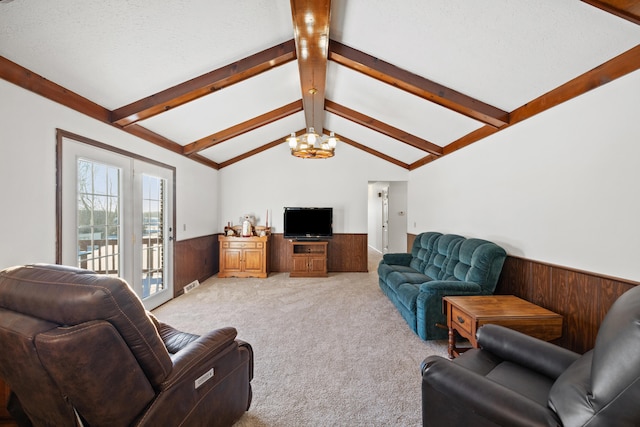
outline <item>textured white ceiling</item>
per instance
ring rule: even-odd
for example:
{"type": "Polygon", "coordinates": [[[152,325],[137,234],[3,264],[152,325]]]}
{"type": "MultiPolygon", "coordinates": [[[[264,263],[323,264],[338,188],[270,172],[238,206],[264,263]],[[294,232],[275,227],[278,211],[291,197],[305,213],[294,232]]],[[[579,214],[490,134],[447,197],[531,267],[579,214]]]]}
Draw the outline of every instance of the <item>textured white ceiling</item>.
{"type": "MultiPolygon", "coordinates": [[[[547,0],[525,1],[503,0],[402,0],[332,0],[331,39],[509,112],[640,43],[640,27],[576,0],[547,0]]],[[[294,38],[289,0],[212,1],[208,0],[104,0],[17,0],[0,4],[0,55],[109,109],[113,110],[294,38]]],[[[294,61],[192,102],[139,123],[182,146],[302,98],[298,70],[294,61]]],[[[327,74],[327,99],[443,147],[474,130],[483,124],[330,61],[327,74]]],[[[304,114],[298,113],[200,152],[218,164],[304,128],[304,114]]],[[[326,112],[326,128],[408,164],[420,160],[426,153],[338,116],[326,112]]]]}

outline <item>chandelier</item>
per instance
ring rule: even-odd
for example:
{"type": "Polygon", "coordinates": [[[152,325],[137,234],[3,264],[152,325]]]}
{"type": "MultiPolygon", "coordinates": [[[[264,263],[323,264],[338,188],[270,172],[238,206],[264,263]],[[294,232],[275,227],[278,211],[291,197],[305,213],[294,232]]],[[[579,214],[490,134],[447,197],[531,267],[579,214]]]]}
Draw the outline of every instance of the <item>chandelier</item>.
{"type": "Polygon", "coordinates": [[[310,127],[308,132],[297,138],[294,132],[285,140],[287,141],[293,156],[303,158],[313,158],[320,159],[333,157],[338,140],[334,133],[335,132],[330,132],[330,136],[326,139],[320,136],[315,132],[313,127],[310,127]]]}

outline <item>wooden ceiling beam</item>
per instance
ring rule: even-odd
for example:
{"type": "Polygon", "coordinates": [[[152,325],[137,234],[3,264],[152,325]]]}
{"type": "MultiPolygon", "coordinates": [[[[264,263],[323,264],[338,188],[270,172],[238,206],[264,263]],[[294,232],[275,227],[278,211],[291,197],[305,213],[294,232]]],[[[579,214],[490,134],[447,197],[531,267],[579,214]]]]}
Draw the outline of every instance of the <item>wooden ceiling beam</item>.
{"type": "Polygon", "coordinates": [[[431,162],[437,159],[438,157],[431,155],[429,155],[409,165],[409,169],[410,171],[414,170],[431,162]]]}
{"type": "Polygon", "coordinates": [[[156,133],[148,129],[136,124],[123,129],[126,132],[136,136],[163,148],[171,151],[178,154],[182,154],[182,149],[183,147],[179,144],[168,139],[163,136],[156,133]]]}
{"type": "Polygon", "coordinates": [[[417,96],[484,123],[499,128],[509,123],[509,113],[473,98],[400,68],[374,57],[340,43],[334,40],[330,40],[329,47],[329,59],[339,64],[360,72],[368,76],[406,91],[417,96]]]}
{"type": "Polygon", "coordinates": [[[265,71],[294,60],[296,56],[294,39],[288,41],[225,66],[132,103],[112,111],[111,119],[114,124],[124,127],[151,117],[229,86],[257,75],[265,71]]]}
{"type": "Polygon", "coordinates": [[[93,118],[105,123],[110,123],[110,111],[103,107],[27,69],[9,60],[4,57],[0,56],[0,78],[12,83],[22,88],[42,96],[50,100],[80,112],[93,118]]]}
{"type": "Polygon", "coordinates": [[[326,77],[329,36],[331,0],[291,0],[291,6],[295,43],[296,47],[305,117],[307,129],[313,127],[317,133],[322,134],[324,122],[324,103],[326,87],[326,77]]]}
{"type": "Polygon", "coordinates": [[[533,100],[511,112],[511,116],[512,124],[518,123],[535,115],[558,105],[619,78],[625,75],[640,69],[640,44],[631,49],[545,94],[533,100]]]}
{"type": "Polygon", "coordinates": [[[465,147],[499,131],[499,130],[491,126],[486,125],[469,133],[454,141],[443,148],[443,155],[446,155],[465,147]]]}
{"type": "MultiPolygon", "coordinates": [[[[341,135],[336,134],[340,141],[347,144],[366,152],[386,161],[406,169],[409,169],[409,165],[397,159],[380,152],[371,148],[367,146],[354,141],[341,135]]],[[[325,131],[330,132],[329,129],[325,131]]]]}
{"type": "MultiPolygon", "coordinates": [[[[264,145],[249,151],[233,158],[220,163],[219,165],[220,169],[238,162],[242,160],[269,149],[284,143],[285,139],[290,135],[285,136],[270,142],[264,145]]],[[[304,131],[299,132],[304,134],[304,131]]]]}
{"type": "Polygon", "coordinates": [[[635,23],[636,24],[640,24],[640,1],[636,0],[581,0],[584,2],[605,11],[613,14],[617,16],[635,23]]]}
{"type": "Polygon", "coordinates": [[[430,153],[436,156],[440,156],[443,154],[442,147],[404,131],[370,117],[341,105],[330,100],[325,100],[325,109],[330,112],[351,121],[405,143],[419,149],[430,153]]]}
{"type": "Polygon", "coordinates": [[[182,153],[189,156],[235,137],[286,117],[296,113],[302,111],[302,100],[298,100],[264,114],[203,138],[184,146],[182,153]]]}

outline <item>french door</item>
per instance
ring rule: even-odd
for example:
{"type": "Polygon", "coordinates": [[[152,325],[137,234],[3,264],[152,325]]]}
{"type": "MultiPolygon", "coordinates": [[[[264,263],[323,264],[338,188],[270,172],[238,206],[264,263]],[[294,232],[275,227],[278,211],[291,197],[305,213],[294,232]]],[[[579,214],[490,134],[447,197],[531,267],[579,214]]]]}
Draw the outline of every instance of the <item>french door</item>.
{"type": "Polygon", "coordinates": [[[70,139],[64,137],[62,150],[61,241],[61,263],[72,265],[125,279],[142,299],[146,308],[151,309],[171,299],[173,295],[173,169],[165,167],[70,139]]]}

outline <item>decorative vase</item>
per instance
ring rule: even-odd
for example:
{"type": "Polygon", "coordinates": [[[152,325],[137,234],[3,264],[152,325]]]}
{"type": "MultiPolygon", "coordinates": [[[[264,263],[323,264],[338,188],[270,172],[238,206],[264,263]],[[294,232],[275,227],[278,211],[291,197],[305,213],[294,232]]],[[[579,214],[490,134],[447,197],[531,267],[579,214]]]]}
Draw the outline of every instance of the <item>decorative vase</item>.
{"type": "Polygon", "coordinates": [[[250,221],[248,220],[250,219],[245,219],[242,224],[242,236],[244,237],[248,237],[252,235],[252,226],[250,221]]]}

